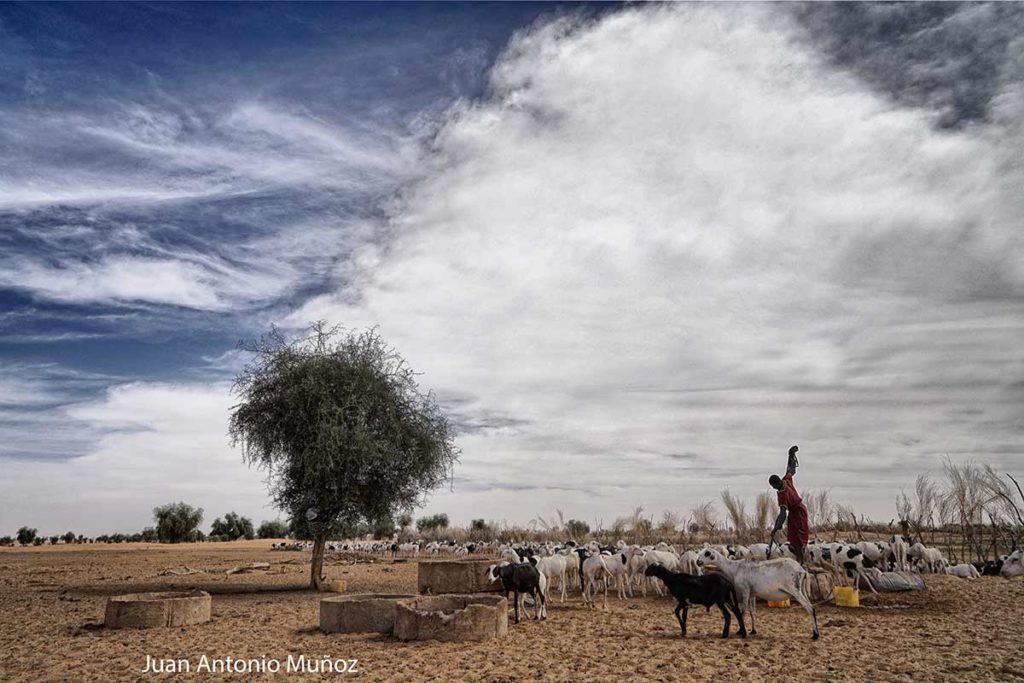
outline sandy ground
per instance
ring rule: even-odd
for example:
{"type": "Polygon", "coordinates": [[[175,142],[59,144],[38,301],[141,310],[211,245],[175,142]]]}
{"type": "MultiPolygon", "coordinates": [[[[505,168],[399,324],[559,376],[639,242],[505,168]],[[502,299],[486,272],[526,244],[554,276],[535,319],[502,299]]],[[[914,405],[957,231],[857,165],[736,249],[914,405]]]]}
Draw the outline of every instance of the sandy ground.
{"type": "MultiPolygon", "coordinates": [[[[608,610],[584,608],[579,597],[551,605],[547,622],[511,625],[508,639],[477,644],[404,643],[378,635],[325,635],[318,631],[318,595],[302,589],[308,578],[308,554],[271,551],[269,540],[233,543],[165,546],[141,544],[0,549],[0,681],[101,681],[204,680],[212,676],[195,673],[143,674],[146,657],[187,659],[195,666],[201,656],[286,659],[288,655],[358,659],[359,674],[218,674],[219,680],[338,680],[346,677],[378,681],[589,681],[764,680],[951,681],[1024,680],[1024,580],[992,578],[970,581],[943,576],[927,577],[929,592],[867,599],[859,610],[819,606],[822,640],[811,642],[808,616],[802,609],[759,609],[758,636],[720,640],[721,615],[691,609],[688,639],[680,639],[669,598],[609,599],[608,610]],[[101,628],[106,595],[187,587],[213,592],[212,620],[204,625],[133,631],[101,628]],[[225,576],[226,569],[253,560],[271,562],[271,573],[225,576]],[[184,565],[207,572],[193,576],[159,577],[161,570],[184,565]]],[[[416,592],[416,562],[357,564],[333,561],[326,568],[330,578],[346,578],[350,592],[416,592]]]]}

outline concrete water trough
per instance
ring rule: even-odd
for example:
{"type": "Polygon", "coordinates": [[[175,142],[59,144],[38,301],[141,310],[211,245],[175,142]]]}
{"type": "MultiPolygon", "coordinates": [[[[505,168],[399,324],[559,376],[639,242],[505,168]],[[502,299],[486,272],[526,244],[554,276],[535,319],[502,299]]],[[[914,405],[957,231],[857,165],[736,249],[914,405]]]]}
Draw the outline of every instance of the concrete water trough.
{"type": "Polygon", "coordinates": [[[490,583],[485,575],[488,567],[498,561],[493,559],[476,559],[472,560],[419,561],[417,572],[418,592],[423,595],[460,594],[476,594],[502,591],[500,582],[490,583]]]}
{"type": "Polygon", "coordinates": [[[171,626],[183,626],[204,623],[210,620],[211,612],[211,596],[205,591],[194,590],[190,591],[139,593],[111,597],[107,600],[104,623],[108,628],[147,628],[171,626]]]}
{"type": "Polygon", "coordinates": [[[391,633],[395,623],[395,603],[400,600],[414,598],[414,595],[402,594],[354,594],[325,598],[320,601],[320,630],[326,633],[391,633]]]}
{"type": "Polygon", "coordinates": [[[452,595],[424,596],[396,602],[394,635],[401,640],[434,640],[454,642],[465,641],[483,641],[503,636],[508,633],[508,601],[502,596],[490,594],[477,595],[452,595]]]}

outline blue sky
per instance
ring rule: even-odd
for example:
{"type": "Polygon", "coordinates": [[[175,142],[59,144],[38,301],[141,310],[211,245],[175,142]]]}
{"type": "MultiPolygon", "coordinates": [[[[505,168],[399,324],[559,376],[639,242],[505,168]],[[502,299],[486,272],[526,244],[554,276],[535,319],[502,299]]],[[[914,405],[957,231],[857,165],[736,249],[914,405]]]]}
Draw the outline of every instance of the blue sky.
{"type": "Polygon", "coordinates": [[[318,318],[356,328],[377,325],[439,394],[462,427],[463,460],[453,488],[432,496],[425,511],[520,522],[555,511],[607,523],[638,505],[683,513],[727,486],[752,499],[793,441],[806,452],[805,487],[833,489],[835,498],[880,519],[892,517],[894,495],[947,456],[1012,469],[1021,462],[1024,283],[1021,180],[1024,12],[1010,4],[644,6],[534,4],[32,4],[0,6],[0,468],[0,532],[28,523],[54,533],[69,525],[89,533],[142,528],[154,505],[180,498],[206,507],[208,520],[233,508],[258,519],[273,517],[259,472],[247,471],[225,437],[230,378],[244,360],[235,344],[276,324],[293,331],[318,318]]]}

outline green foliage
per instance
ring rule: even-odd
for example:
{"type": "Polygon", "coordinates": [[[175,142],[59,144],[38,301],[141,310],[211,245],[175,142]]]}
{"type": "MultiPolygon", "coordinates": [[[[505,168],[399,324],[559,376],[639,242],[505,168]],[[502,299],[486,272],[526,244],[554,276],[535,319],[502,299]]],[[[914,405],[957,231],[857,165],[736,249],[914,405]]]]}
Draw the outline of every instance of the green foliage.
{"type": "Polygon", "coordinates": [[[14,538],[10,536],[4,536],[0,538],[0,547],[5,546],[14,546],[15,542],[14,538]]]}
{"type": "Polygon", "coordinates": [[[283,538],[287,536],[289,532],[288,524],[281,520],[276,520],[272,521],[263,521],[259,527],[257,534],[258,538],[262,539],[273,538],[283,538]]]}
{"type": "Polygon", "coordinates": [[[70,531],[63,534],[62,538],[66,544],[70,544],[75,543],[76,539],[76,535],[70,531]]]}
{"type": "Polygon", "coordinates": [[[375,538],[380,539],[390,538],[395,535],[398,530],[393,517],[390,515],[385,515],[373,521],[370,525],[370,532],[375,538]]]}
{"type": "Polygon", "coordinates": [[[417,530],[422,532],[429,531],[435,531],[448,528],[449,524],[449,516],[445,513],[440,513],[431,516],[419,518],[416,523],[417,530]]]}
{"type": "Polygon", "coordinates": [[[218,540],[236,540],[242,538],[249,540],[255,538],[255,533],[252,521],[249,518],[242,517],[233,511],[226,514],[224,520],[216,518],[211,526],[211,538],[215,536],[219,537],[218,540]]]}
{"type": "Polygon", "coordinates": [[[37,529],[24,526],[19,528],[16,534],[17,542],[23,546],[33,544],[36,539],[37,533],[37,529]]]}
{"type": "Polygon", "coordinates": [[[414,521],[413,515],[409,512],[403,512],[398,516],[397,521],[399,528],[404,529],[412,526],[414,521]]]}
{"type": "Polygon", "coordinates": [[[165,543],[191,542],[205,538],[198,529],[203,519],[203,508],[195,508],[182,502],[170,503],[153,509],[156,523],[156,531],[159,541],[165,543]]]}
{"type": "Polygon", "coordinates": [[[584,538],[590,534],[590,527],[586,522],[574,519],[570,519],[566,524],[566,531],[572,539],[578,539],[584,538]]]}
{"type": "Polygon", "coordinates": [[[244,348],[253,353],[253,360],[236,379],[235,391],[241,399],[230,415],[229,430],[233,445],[241,445],[246,462],[269,471],[273,502],[290,516],[297,533],[317,540],[311,568],[313,587],[319,587],[324,541],[362,523],[393,518],[396,511],[411,509],[421,502],[422,496],[447,480],[459,453],[454,444],[454,429],[431,393],[421,393],[413,370],[373,329],[356,335],[315,323],[308,337],[289,342],[274,328],[266,337],[244,348]]]}
{"type": "Polygon", "coordinates": [[[140,540],[144,542],[159,542],[159,537],[156,530],[152,527],[147,527],[143,529],[140,535],[140,540]]]}
{"type": "Polygon", "coordinates": [[[35,537],[32,541],[32,545],[36,546],[40,546],[44,544],[45,540],[43,537],[35,537]]]}
{"type": "Polygon", "coordinates": [[[59,541],[61,536],[57,535],[49,536],[49,540],[51,545],[56,545],[59,541]]]}
{"type": "Polygon", "coordinates": [[[486,537],[494,537],[494,528],[482,518],[480,519],[472,519],[470,527],[470,532],[473,537],[479,539],[486,537]]]}

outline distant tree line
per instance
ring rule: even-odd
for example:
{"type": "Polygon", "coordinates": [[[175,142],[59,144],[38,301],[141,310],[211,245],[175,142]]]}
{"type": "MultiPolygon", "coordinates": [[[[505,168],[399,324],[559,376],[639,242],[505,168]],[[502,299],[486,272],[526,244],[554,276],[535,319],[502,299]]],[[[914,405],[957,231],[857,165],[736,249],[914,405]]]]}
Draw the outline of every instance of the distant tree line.
{"type": "Polygon", "coordinates": [[[176,502],[157,507],[153,510],[155,526],[147,527],[140,532],[131,534],[119,533],[99,535],[91,538],[69,531],[62,535],[55,535],[47,537],[39,536],[36,528],[25,526],[19,528],[15,536],[0,536],[0,546],[37,546],[47,544],[117,543],[132,542],[171,543],[217,541],[262,538],[286,538],[289,534],[289,524],[281,520],[263,521],[258,530],[254,529],[252,520],[233,511],[215,519],[211,526],[211,533],[207,536],[198,528],[203,518],[203,509],[194,507],[183,502],[176,502]]]}

